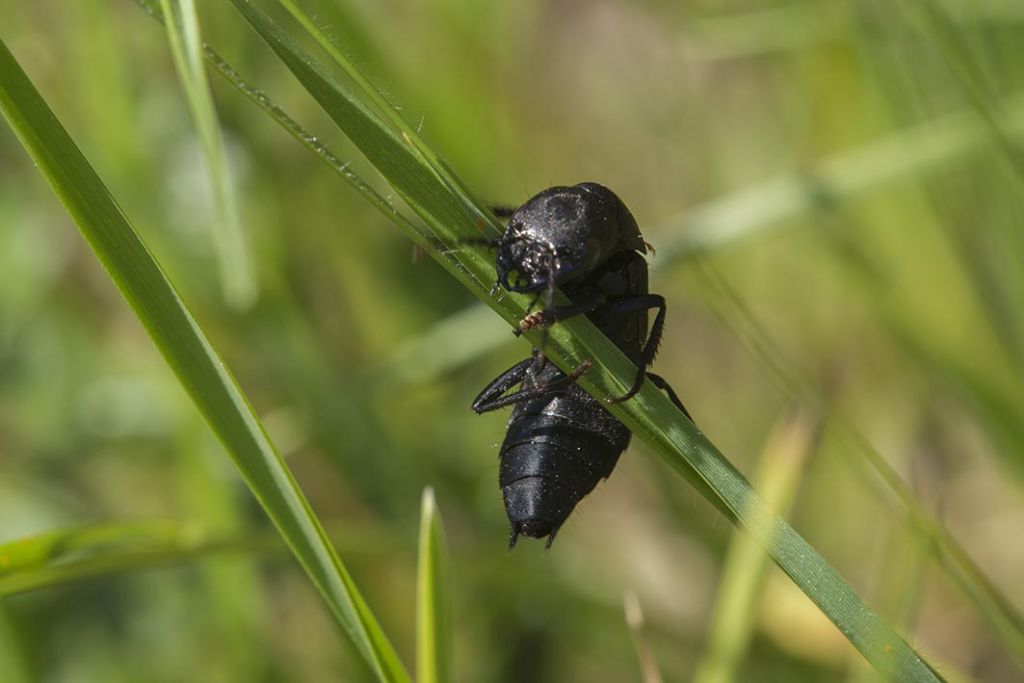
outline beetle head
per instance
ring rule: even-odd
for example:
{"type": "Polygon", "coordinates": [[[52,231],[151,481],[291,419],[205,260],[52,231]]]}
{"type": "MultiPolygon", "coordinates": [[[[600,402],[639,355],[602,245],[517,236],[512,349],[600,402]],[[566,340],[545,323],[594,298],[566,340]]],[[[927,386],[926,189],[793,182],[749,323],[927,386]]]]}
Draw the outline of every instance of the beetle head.
{"type": "Polygon", "coordinates": [[[647,252],[634,218],[618,197],[608,189],[595,183],[583,183],[572,187],[552,187],[530,199],[513,213],[504,234],[498,243],[497,261],[498,283],[507,290],[515,292],[536,292],[550,286],[559,286],[592,272],[614,254],[623,250],[647,252]]]}
{"type": "Polygon", "coordinates": [[[569,258],[565,249],[517,229],[523,226],[511,224],[499,244],[496,262],[499,284],[507,290],[515,292],[535,292],[545,288],[553,280],[557,285],[566,280],[565,275],[575,269],[569,258]]]}

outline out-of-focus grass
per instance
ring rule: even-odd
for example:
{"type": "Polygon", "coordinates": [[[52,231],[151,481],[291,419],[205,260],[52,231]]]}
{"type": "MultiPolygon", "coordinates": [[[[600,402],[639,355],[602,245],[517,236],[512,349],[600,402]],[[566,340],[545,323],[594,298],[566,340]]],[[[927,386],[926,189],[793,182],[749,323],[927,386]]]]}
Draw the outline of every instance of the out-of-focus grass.
{"type": "MultiPolygon", "coordinates": [[[[716,515],[634,452],[579,510],[551,553],[503,551],[504,519],[493,473],[504,417],[474,418],[465,405],[482,383],[523,352],[511,345],[415,385],[390,383],[375,367],[472,300],[431,263],[411,264],[407,242],[380,228],[380,216],[215,79],[212,83],[251,230],[263,299],[249,314],[226,312],[196,214],[182,191],[198,176],[189,121],[159,26],[127,7],[85,0],[56,13],[52,2],[5,4],[1,32],[138,223],[232,365],[320,513],[415,540],[420,489],[432,483],[445,510],[452,552],[453,593],[457,670],[466,680],[629,680],[638,674],[618,602],[624,585],[635,586],[645,608],[652,647],[668,680],[688,679],[699,656],[711,591],[729,534],[716,515]]],[[[782,8],[805,24],[788,43],[761,29],[763,2],[722,15],[709,5],[631,4],[463,3],[346,3],[365,40],[350,41],[348,22],[331,29],[482,197],[513,203],[555,182],[599,179],[623,195],[658,246],[673,239],[667,219],[770,177],[817,168],[820,161],[859,150],[910,126],[930,126],[973,106],[931,39],[883,1],[834,8],[800,1],[782,8]]],[[[915,487],[1015,608],[1024,604],[1018,583],[1021,494],[997,406],[957,379],[965,373],[998,390],[1002,405],[1020,406],[1017,368],[1000,349],[981,307],[995,305],[1000,326],[1021,326],[1020,214],[1000,159],[985,147],[898,185],[885,183],[854,203],[846,198],[706,257],[724,273],[779,346],[908,481],[914,461],[915,487]],[[897,337],[881,310],[934,351],[934,362],[897,337]],[[850,245],[870,257],[874,276],[851,268],[850,245]]],[[[7,539],[84,521],[153,516],[201,517],[183,469],[208,466],[246,528],[257,524],[233,475],[205,456],[187,457],[196,420],[69,231],[64,218],[6,133],[0,133],[0,410],[3,476],[0,515],[7,539]]],[[[196,661],[223,662],[221,680],[249,680],[233,656],[208,646],[239,630],[266,670],[312,681],[352,669],[300,576],[253,559],[245,561],[263,601],[249,625],[221,623],[205,608],[221,591],[190,568],[108,579],[6,601],[5,610],[29,680],[73,670],[79,680],[189,679],[196,661]]],[[[704,307],[703,281],[685,268],[661,270],[651,286],[669,298],[669,331],[657,370],[671,379],[704,430],[733,454],[754,453],[789,400],[704,307]]],[[[897,523],[878,512],[878,500],[837,456],[843,449],[826,437],[795,509],[794,522],[875,605],[886,603],[877,573],[897,523]]],[[[951,590],[928,564],[909,633],[916,643],[984,682],[1019,678],[1005,647],[985,629],[970,600],[951,590]]],[[[770,581],[746,664],[765,680],[835,680],[849,660],[829,648],[828,626],[815,621],[799,633],[818,651],[794,649],[782,631],[797,624],[765,617],[781,588],[770,581]]],[[[1021,23],[1003,3],[948,3],[956,31],[1003,101],[1023,88],[1021,23]]],[[[228,58],[314,131],[331,129],[222,3],[203,3],[200,19],[228,58]]],[[[413,557],[357,555],[350,562],[402,653],[412,654],[413,557]]],[[[344,140],[331,139],[337,156],[361,166],[344,140]]],[[[479,335],[467,322],[457,340],[469,348],[479,335]]],[[[323,18],[339,11],[334,3],[310,2],[323,18]]]]}
{"type": "Polygon", "coordinates": [[[423,493],[420,527],[417,575],[417,631],[416,680],[422,683],[442,683],[456,679],[452,670],[452,624],[449,605],[450,591],[448,584],[447,554],[441,522],[433,492],[429,487],[423,493]]]}
{"type": "Polygon", "coordinates": [[[661,683],[663,679],[654,652],[651,647],[645,627],[645,621],[642,608],[635,593],[629,590],[624,596],[623,604],[626,622],[629,628],[637,654],[641,672],[641,680],[645,683],[661,683]]]}
{"type": "Polygon", "coordinates": [[[161,0],[168,40],[180,80],[185,93],[202,148],[216,209],[211,225],[212,243],[216,252],[225,298],[229,305],[243,309],[252,305],[258,293],[252,268],[249,243],[245,236],[232,175],[209,88],[203,57],[203,45],[195,5],[192,0],[161,0]]]}

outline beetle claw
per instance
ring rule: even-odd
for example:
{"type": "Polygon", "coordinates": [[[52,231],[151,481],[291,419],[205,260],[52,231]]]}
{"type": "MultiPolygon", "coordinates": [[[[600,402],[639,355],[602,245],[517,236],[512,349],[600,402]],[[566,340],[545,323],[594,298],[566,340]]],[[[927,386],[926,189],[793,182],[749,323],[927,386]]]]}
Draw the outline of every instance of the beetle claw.
{"type": "Polygon", "coordinates": [[[546,318],[545,311],[538,311],[529,314],[520,321],[516,331],[516,336],[519,336],[525,332],[533,329],[537,327],[546,326],[548,323],[546,318]]]}
{"type": "Polygon", "coordinates": [[[513,331],[514,335],[518,337],[523,335],[524,333],[533,329],[544,325],[544,315],[542,311],[538,311],[527,315],[521,320],[513,331]]]}

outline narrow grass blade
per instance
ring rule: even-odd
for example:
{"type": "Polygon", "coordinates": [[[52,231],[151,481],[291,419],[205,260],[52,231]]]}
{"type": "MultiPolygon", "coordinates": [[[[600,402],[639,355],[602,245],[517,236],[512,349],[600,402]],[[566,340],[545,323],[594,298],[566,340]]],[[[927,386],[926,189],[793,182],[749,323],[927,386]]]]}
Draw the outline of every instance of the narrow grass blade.
{"type": "Polygon", "coordinates": [[[241,310],[249,308],[256,301],[257,287],[249,245],[243,228],[230,167],[228,161],[203,63],[202,42],[199,31],[199,20],[193,0],[160,0],[164,16],[168,19],[164,24],[174,60],[203,151],[214,199],[215,215],[210,227],[225,299],[231,307],[241,310]]]}
{"type": "MultiPolygon", "coordinates": [[[[768,568],[768,556],[746,535],[734,534],[725,558],[713,611],[709,636],[694,677],[694,683],[728,683],[737,679],[737,673],[751,638],[762,580],[768,568]]],[[[769,438],[762,454],[757,483],[764,496],[781,516],[785,517],[791,507],[806,461],[817,442],[817,429],[808,416],[796,413],[787,417],[769,438]]]]}
{"type": "MultiPolygon", "coordinates": [[[[828,563],[783,520],[774,514],[727,459],[663,395],[648,382],[635,399],[609,409],[728,517],[743,526],[881,673],[904,681],[934,681],[942,679],[883,619],[869,609],[828,563]]],[[[479,230],[494,221],[482,218],[487,211],[473,200],[446,179],[446,167],[423,163],[426,155],[412,137],[398,134],[355,95],[327,75],[327,71],[267,16],[247,0],[232,0],[234,5],[328,113],[422,219],[443,249],[429,252],[447,265],[453,252],[459,261],[460,279],[508,321],[515,322],[522,318],[528,298],[511,295],[496,299],[487,296],[487,285],[495,280],[494,263],[480,249],[459,249],[460,243],[479,235],[479,230]]],[[[595,365],[578,383],[598,398],[625,391],[634,369],[624,355],[586,319],[571,319],[550,329],[547,349],[553,362],[568,372],[586,358],[595,365]]],[[[539,332],[526,335],[537,344],[539,332]]]]}
{"type": "Polygon", "coordinates": [[[174,546],[183,547],[192,545],[202,537],[198,528],[167,520],[150,520],[146,521],[94,525],[41,533],[37,535],[0,544],[0,577],[32,571],[41,567],[113,548],[145,548],[174,546]]]}
{"type": "Polygon", "coordinates": [[[326,601],[333,614],[380,680],[403,681],[408,678],[394,651],[327,538],[322,527],[282,459],[272,445],[242,391],[118,205],[5,46],[0,41],[0,109],[157,346],[196,405],[220,439],[246,481],[326,601]]]}
{"type": "Polygon", "coordinates": [[[663,679],[655,657],[646,633],[644,615],[638,597],[635,592],[629,591],[624,596],[624,609],[626,621],[630,631],[641,668],[641,682],[646,683],[662,683],[663,679]]]}
{"type": "Polygon", "coordinates": [[[411,126],[397,109],[344,52],[334,39],[307,13],[292,0],[278,0],[331,57],[332,59],[358,87],[362,96],[373,104],[377,110],[424,160],[426,164],[461,202],[473,220],[494,221],[490,212],[479,207],[462,181],[419,135],[419,131],[411,126]]]}
{"type": "Polygon", "coordinates": [[[444,683],[452,680],[452,651],[446,564],[447,556],[443,532],[433,490],[428,487],[423,493],[421,513],[417,583],[417,655],[416,680],[420,683],[444,683]]]}
{"type": "MultiPolygon", "coordinates": [[[[46,532],[0,545],[0,597],[71,584],[90,579],[196,562],[208,556],[231,553],[258,555],[274,561],[289,555],[289,548],[275,531],[253,535],[225,534],[193,521],[162,520],[112,522],[46,532]]],[[[353,552],[372,552],[393,553],[401,550],[400,539],[382,537],[383,530],[369,529],[353,535],[347,528],[330,533],[334,545],[353,552]]]]}
{"type": "Polygon", "coordinates": [[[253,549],[256,545],[253,540],[209,538],[205,530],[198,525],[166,520],[151,520],[136,522],[118,522],[51,531],[0,545],[0,597],[66,584],[100,576],[134,571],[186,561],[206,554],[231,550],[253,549]]]}

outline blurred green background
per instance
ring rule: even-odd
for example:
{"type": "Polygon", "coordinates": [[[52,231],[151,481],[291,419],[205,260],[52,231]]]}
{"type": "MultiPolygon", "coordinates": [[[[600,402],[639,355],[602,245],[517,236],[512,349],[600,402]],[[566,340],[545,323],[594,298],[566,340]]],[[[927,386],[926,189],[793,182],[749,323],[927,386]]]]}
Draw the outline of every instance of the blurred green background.
{"type": "MultiPolygon", "coordinates": [[[[941,519],[1011,605],[1024,607],[1024,159],[1019,148],[1024,110],[1024,10],[1015,2],[727,2],[317,0],[304,2],[481,197],[515,205],[547,186],[593,180],[611,187],[627,202],[654,248],[652,288],[670,302],[666,336],[655,368],[674,385],[702,430],[760,487],[785,478],[794,526],[952,680],[1019,680],[1021,666],[972,601],[941,575],[890,493],[857,462],[869,442],[913,489],[920,507],[941,519]]],[[[0,33],[140,231],[250,397],[404,660],[412,662],[416,539],[421,489],[434,486],[449,541],[457,678],[469,681],[639,680],[641,669],[622,605],[631,590],[647,618],[641,641],[667,680],[690,680],[708,662],[710,630],[733,527],[687,486],[634,444],[611,478],[580,505],[549,553],[529,542],[509,554],[496,463],[506,415],[475,416],[467,406],[482,386],[530,349],[433,262],[414,260],[409,242],[353,191],[215,75],[211,78],[255,269],[259,297],[250,308],[226,305],[210,235],[214,200],[163,29],[129,1],[0,2],[0,33]]],[[[14,137],[5,126],[0,136],[0,542],[90,523],[154,521],[231,546],[149,571],[120,572],[7,597],[0,604],[0,681],[323,681],[367,678],[304,575],[272,541],[273,532],[204,423],[14,137]]],[[[749,609],[749,640],[736,680],[779,681],[871,680],[872,675],[843,637],[781,573],[769,567],[749,609]]],[[[200,3],[205,37],[244,74],[384,192],[371,170],[227,3],[200,3]]]]}

